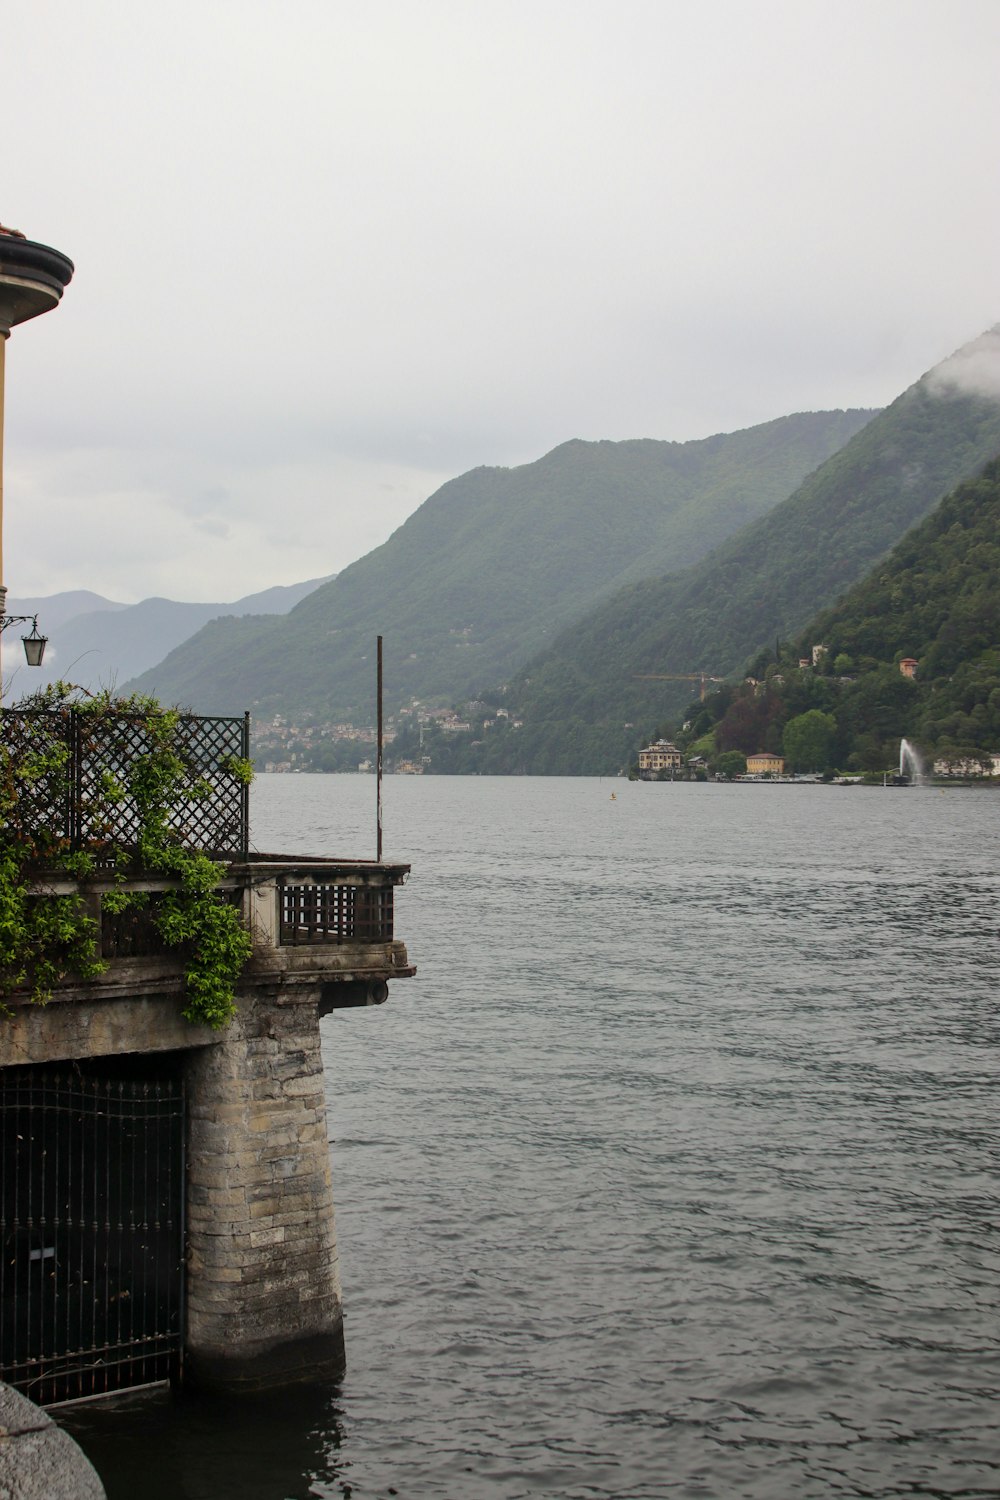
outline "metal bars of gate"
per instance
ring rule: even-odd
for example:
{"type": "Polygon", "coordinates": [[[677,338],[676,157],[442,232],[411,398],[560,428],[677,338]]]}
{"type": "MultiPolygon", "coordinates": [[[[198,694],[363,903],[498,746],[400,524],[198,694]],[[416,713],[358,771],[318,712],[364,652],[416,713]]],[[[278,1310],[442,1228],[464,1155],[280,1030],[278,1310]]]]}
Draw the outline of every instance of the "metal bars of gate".
{"type": "Polygon", "coordinates": [[[167,1379],[180,1371],[183,1298],[184,1100],[180,1082],[66,1077],[48,1069],[13,1068],[0,1072],[0,1244],[0,1377],[43,1406],[167,1379]]]}

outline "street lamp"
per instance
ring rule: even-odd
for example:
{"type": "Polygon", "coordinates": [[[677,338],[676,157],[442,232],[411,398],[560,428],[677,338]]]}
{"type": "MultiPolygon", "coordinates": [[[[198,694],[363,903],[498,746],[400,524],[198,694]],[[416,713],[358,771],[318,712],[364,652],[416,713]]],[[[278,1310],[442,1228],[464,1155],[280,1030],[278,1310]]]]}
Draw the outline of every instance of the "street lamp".
{"type": "Polygon", "coordinates": [[[0,618],[0,634],[11,625],[31,621],[32,629],[29,635],[21,637],[24,648],[27,665],[34,668],[41,667],[48,638],[37,631],[37,616],[15,615],[3,614],[0,618]]]}
{"type": "Polygon", "coordinates": [[[28,667],[41,667],[47,639],[44,635],[39,634],[37,626],[37,617],[32,617],[32,630],[30,635],[21,637],[28,667]]]}
{"type": "Polygon", "coordinates": [[[22,636],[27,662],[31,666],[40,667],[47,639],[38,633],[36,616],[10,615],[6,613],[6,587],[3,580],[3,434],[5,357],[6,343],[12,328],[57,306],[74,272],[73,263],[62,253],[50,247],[28,240],[18,231],[9,229],[0,224],[0,636],[11,624],[32,622],[31,635],[22,636]]]}

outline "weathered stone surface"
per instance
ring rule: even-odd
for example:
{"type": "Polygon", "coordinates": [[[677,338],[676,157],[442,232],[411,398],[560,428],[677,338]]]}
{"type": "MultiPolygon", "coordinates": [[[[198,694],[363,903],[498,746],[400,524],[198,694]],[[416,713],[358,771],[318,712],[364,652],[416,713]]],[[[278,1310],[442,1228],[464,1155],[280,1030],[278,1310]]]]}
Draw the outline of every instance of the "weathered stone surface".
{"type": "Polygon", "coordinates": [[[187,1370],[193,1380],[237,1389],[339,1374],[343,1367],[343,1334],[316,994],[300,988],[295,1005],[264,992],[240,1001],[238,1018],[216,1046],[192,1055],[187,1070],[189,1109],[189,1273],[187,1315],[187,1370]]]}
{"type": "Polygon", "coordinates": [[[73,1439],[59,1428],[45,1412],[8,1386],[0,1385],[0,1500],[105,1500],[105,1490],[95,1470],[73,1439]]]}
{"type": "Polygon", "coordinates": [[[151,1053],[191,1048],[215,1043],[218,1035],[206,1027],[190,1025],[181,1015],[181,1001],[177,993],[133,998],[89,999],[82,1003],[65,1003],[55,998],[45,1006],[17,1005],[0,1028],[0,1066],[49,1063],[67,1060],[120,1055],[126,1053],[151,1053]]]}

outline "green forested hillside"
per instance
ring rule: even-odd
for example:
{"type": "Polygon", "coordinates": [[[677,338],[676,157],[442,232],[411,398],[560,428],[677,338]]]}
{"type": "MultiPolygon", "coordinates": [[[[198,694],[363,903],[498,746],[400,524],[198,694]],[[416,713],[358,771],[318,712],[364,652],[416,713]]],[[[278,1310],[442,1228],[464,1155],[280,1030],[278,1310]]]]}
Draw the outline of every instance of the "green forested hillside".
{"type": "Polygon", "coordinates": [[[688,707],[676,732],[679,744],[725,770],[732,755],[734,770],[742,770],[741,758],[760,748],[782,754],[796,772],[839,770],[882,773],[898,766],[900,741],[905,737],[929,762],[937,758],[968,767],[1000,748],[1000,463],[995,460],[978,477],[960,486],[835,607],[822,613],[775,658],[762,651],[750,679],[727,685],[688,707]],[[908,658],[917,663],[913,678],[901,671],[900,662],[908,658]],[[824,647],[812,665],[814,646],[824,647]]]}
{"type": "Polygon", "coordinates": [[[475,692],[507,675],[607,593],[650,572],[662,573],[687,566],[740,527],[769,510],[872,419],[869,411],[800,414],[699,442],[568,442],[534,463],[513,469],[479,468],[444,485],[381,547],[342,572],[281,620],[219,619],[128,686],[205,711],[283,712],[298,717],[367,720],[371,715],[374,637],[386,637],[386,705],[391,709],[414,698],[446,700],[475,692]]]}
{"type": "Polygon", "coordinates": [[[471,761],[475,769],[499,772],[608,772],[617,769],[652,726],[668,717],[690,699],[691,683],[642,681],[643,674],[707,673],[723,676],[738,672],[753,652],[799,632],[816,611],[836,599],[958,483],[1000,452],[1000,402],[940,384],[931,372],[886,409],[782,503],[684,573],[638,584],[613,596],[560,637],[513,680],[503,701],[510,712],[524,721],[521,729],[486,737],[471,761]]]}
{"type": "Polygon", "coordinates": [[[1000,750],[1000,461],[989,464],[979,477],[962,485],[920,526],[912,530],[887,560],[833,609],[819,615],[810,628],[811,637],[827,646],[822,675],[838,683],[836,711],[840,739],[834,750],[863,769],[890,761],[902,735],[928,750],[942,754],[1000,750]],[[916,658],[918,665],[914,680],[902,678],[897,665],[902,657],[916,658]],[[837,682],[848,675],[854,682],[837,682]]]}

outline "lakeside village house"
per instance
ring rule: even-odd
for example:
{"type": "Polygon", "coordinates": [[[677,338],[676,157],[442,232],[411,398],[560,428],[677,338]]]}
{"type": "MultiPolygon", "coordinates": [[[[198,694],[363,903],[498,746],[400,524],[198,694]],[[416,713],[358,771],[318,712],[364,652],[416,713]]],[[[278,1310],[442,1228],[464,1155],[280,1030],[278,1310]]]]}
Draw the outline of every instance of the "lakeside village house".
{"type": "Polygon", "coordinates": [[[976,758],[969,757],[939,758],[932,763],[934,776],[966,779],[992,777],[1000,776],[1000,751],[993,751],[976,758]]]}
{"type": "MultiPolygon", "coordinates": [[[[318,753],[325,744],[355,743],[359,751],[358,772],[370,772],[375,768],[368,752],[374,749],[377,734],[373,726],[341,722],[298,723],[277,713],[271,719],[254,724],[252,752],[257,769],[270,773],[290,773],[314,769],[318,753]]],[[[512,728],[522,728],[523,721],[511,715],[507,709],[474,702],[467,706],[470,713],[491,715],[475,721],[464,719],[451,707],[427,707],[417,700],[386,719],[382,741],[387,748],[392,745],[403,727],[415,723],[422,731],[433,726],[445,734],[471,733],[480,723],[485,733],[503,720],[512,728]]],[[[431,757],[422,754],[419,759],[400,759],[386,768],[398,774],[422,774],[431,763],[431,757]]]]}
{"type": "MultiPolygon", "coordinates": [[[[681,753],[671,742],[662,739],[639,752],[638,762],[640,779],[646,779],[664,772],[680,771],[684,765],[684,759],[681,753]]],[[[760,751],[747,757],[747,776],[779,776],[784,774],[785,762],[783,757],[766,751],[760,751]]],[[[696,757],[687,763],[690,768],[704,769],[705,763],[703,757],[696,757]]]]}
{"type": "Polygon", "coordinates": [[[775,776],[784,774],[785,762],[782,756],[767,751],[760,751],[747,756],[747,775],[768,775],[775,776]]]}
{"type": "Polygon", "coordinates": [[[679,769],[683,766],[683,757],[673,744],[661,739],[651,746],[640,750],[638,759],[640,776],[679,769]]]}

